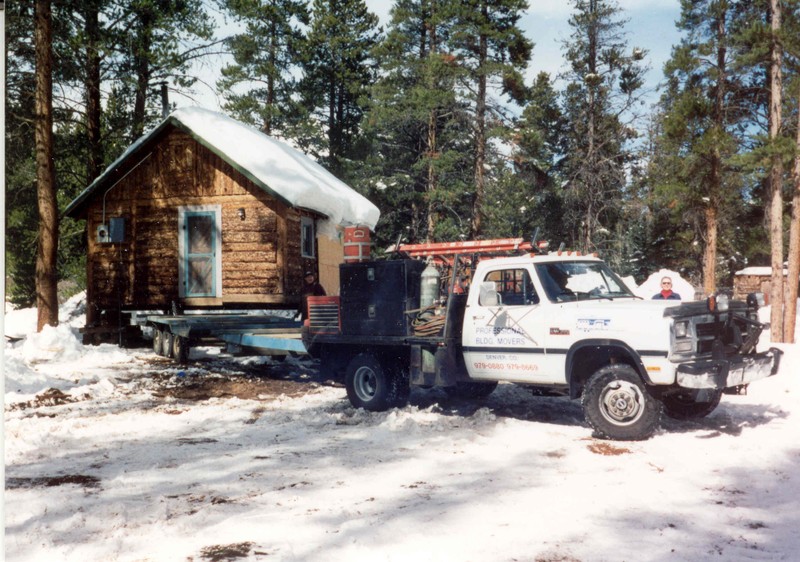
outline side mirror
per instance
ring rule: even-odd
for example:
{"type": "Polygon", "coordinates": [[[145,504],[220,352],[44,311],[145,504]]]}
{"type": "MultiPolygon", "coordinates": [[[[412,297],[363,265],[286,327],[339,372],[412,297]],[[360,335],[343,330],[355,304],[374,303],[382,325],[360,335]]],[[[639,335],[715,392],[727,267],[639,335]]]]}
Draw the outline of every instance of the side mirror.
{"type": "Polygon", "coordinates": [[[495,283],[490,281],[488,282],[483,282],[480,284],[479,303],[482,306],[498,306],[500,303],[499,295],[495,289],[495,283]]]}

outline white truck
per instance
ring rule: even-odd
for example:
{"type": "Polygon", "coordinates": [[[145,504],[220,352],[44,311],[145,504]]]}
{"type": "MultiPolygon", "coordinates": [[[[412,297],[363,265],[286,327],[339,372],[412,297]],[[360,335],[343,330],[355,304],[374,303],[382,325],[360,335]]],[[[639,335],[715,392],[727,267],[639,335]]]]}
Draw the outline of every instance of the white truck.
{"type": "Polygon", "coordinates": [[[643,300],[632,293],[601,259],[589,256],[527,253],[517,256],[477,260],[477,255],[465,260],[473,268],[469,289],[459,294],[458,271],[464,255],[452,255],[436,270],[431,262],[411,259],[342,264],[340,297],[311,298],[303,336],[305,347],[331,375],[343,377],[351,404],[376,411],[407,405],[411,386],[440,387],[455,397],[487,397],[501,380],[529,386],[536,392],[580,398],[586,419],[597,437],[624,440],[648,439],[659,426],[662,413],[681,420],[706,416],[716,408],[724,391],[734,393],[753,381],[776,374],[782,352],[775,348],[759,353],[756,348],[763,325],[758,320],[758,299],[752,294],[745,303],[715,296],[695,302],[643,300]],[[426,301],[426,285],[438,289],[432,303],[426,301]]]}

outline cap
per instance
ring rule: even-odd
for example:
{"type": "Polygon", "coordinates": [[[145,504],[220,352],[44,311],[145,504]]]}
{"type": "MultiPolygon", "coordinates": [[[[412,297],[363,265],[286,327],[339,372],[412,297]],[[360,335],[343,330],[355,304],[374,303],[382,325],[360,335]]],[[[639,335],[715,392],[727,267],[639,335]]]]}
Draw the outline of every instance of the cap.
{"type": "Polygon", "coordinates": [[[308,270],[304,272],[304,277],[311,276],[315,275],[315,274],[312,270],[308,270]]]}

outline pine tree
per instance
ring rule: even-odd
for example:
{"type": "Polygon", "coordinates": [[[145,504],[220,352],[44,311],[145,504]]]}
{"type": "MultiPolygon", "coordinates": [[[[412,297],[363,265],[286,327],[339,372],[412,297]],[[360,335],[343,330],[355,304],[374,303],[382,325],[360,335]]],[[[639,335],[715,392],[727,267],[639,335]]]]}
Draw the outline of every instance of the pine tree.
{"type": "Polygon", "coordinates": [[[323,145],[315,147],[317,156],[323,155],[329,169],[336,175],[343,175],[348,159],[359,157],[361,124],[369,86],[374,80],[375,61],[371,57],[372,50],[378,42],[380,35],[377,16],[369,12],[363,0],[314,0],[311,19],[302,66],[304,75],[300,85],[303,104],[309,115],[309,130],[313,131],[318,126],[324,129],[326,137],[323,145]]]}
{"type": "Polygon", "coordinates": [[[500,120],[490,104],[491,89],[498,87],[514,101],[522,102],[526,93],[520,72],[525,69],[530,58],[533,46],[518,26],[519,19],[528,5],[526,0],[467,0],[447,5],[455,12],[455,25],[450,41],[451,49],[464,69],[463,75],[473,108],[474,178],[473,182],[471,238],[481,237],[483,228],[484,202],[486,187],[486,171],[489,158],[487,148],[489,140],[494,134],[493,130],[500,120]]]}
{"type": "MultiPolygon", "coordinates": [[[[718,276],[718,252],[721,239],[731,241],[738,199],[742,189],[741,177],[730,161],[740,148],[740,140],[734,132],[744,116],[738,109],[742,87],[732,69],[733,46],[732,31],[735,15],[726,1],[709,0],[702,2],[683,2],[681,18],[677,25],[686,33],[681,43],[674,48],[672,57],[664,69],[669,83],[661,102],[664,109],[662,149],[667,153],[662,163],[667,169],[658,188],[661,201],[674,212],[676,231],[685,225],[691,237],[690,243],[702,250],[702,273],[704,292],[710,294],[716,291],[718,276]]],[[[692,252],[688,246],[683,253],[692,252]]]]}
{"type": "Polygon", "coordinates": [[[239,120],[259,126],[265,133],[271,135],[274,131],[285,135],[288,123],[297,113],[296,102],[293,98],[297,80],[292,73],[298,68],[299,56],[304,38],[300,27],[309,23],[307,2],[299,0],[225,0],[225,7],[240,22],[244,24],[244,32],[229,38],[227,43],[235,62],[224,67],[218,86],[226,100],[223,108],[239,120]]]}
{"type": "Polygon", "coordinates": [[[569,41],[564,43],[570,68],[565,77],[568,81],[562,102],[568,125],[567,151],[564,166],[569,223],[573,225],[572,242],[585,251],[594,251],[600,243],[600,238],[616,232],[627,184],[625,167],[632,157],[628,144],[636,135],[635,130],[622,121],[622,117],[630,114],[640,92],[644,69],[640,62],[646,53],[637,47],[628,52],[618,7],[605,0],[574,0],[575,11],[568,22],[573,30],[569,41]]]}
{"type": "Polygon", "coordinates": [[[37,330],[41,331],[47,324],[55,327],[58,323],[57,278],[58,218],[54,162],[53,119],[53,87],[52,74],[53,62],[51,5],[49,0],[42,0],[35,3],[34,18],[34,36],[36,67],[35,120],[34,124],[36,151],[36,174],[39,221],[36,268],[37,322],[37,330]]]}
{"type": "Polygon", "coordinates": [[[453,24],[448,12],[440,7],[440,0],[400,0],[394,7],[386,39],[376,48],[375,57],[381,61],[380,78],[373,88],[365,127],[374,147],[368,162],[367,174],[372,178],[372,195],[382,208],[382,222],[392,242],[399,232],[404,232],[406,238],[412,240],[452,239],[466,234],[469,211],[462,203],[469,178],[463,172],[468,168],[469,148],[465,140],[469,133],[457,118],[464,113],[456,94],[456,76],[460,71],[454,57],[443,47],[453,24]],[[377,178],[381,181],[380,189],[376,189],[377,178]]]}
{"type": "Polygon", "coordinates": [[[557,241],[565,240],[564,221],[564,207],[559,168],[560,161],[565,152],[566,124],[558,102],[558,96],[548,73],[539,73],[530,89],[525,107],[516,125],[513,137],[512,168],[506,171],[501,182],[487,189],[487,199],[490,203],[486,211],[487,235],[494,237],[530,237],[538,228],[541,238],[557,241]]]}

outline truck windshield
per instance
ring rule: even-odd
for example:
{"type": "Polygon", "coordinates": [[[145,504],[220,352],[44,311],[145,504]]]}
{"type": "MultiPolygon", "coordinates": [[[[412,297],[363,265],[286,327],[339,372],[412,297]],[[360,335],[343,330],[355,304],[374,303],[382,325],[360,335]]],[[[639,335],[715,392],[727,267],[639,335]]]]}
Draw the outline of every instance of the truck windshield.
{"type": "Polygon", "coordinates": [[[571,261],[536,264],[535,268],[538,276],[541,281],[548,299],[553,302],[559,302],[594,299],[603,299],[634,296],[621,280],[612,272],[604,262],[597,261],[585,262],[571,261]]]}

